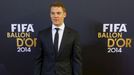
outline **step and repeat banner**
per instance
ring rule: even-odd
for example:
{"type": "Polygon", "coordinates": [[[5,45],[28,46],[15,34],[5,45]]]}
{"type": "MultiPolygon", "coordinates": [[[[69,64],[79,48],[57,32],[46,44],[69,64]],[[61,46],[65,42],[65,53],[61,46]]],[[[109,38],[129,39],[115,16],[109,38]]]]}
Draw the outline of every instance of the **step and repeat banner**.
{"type": "MultiPolygon", "coordinates": [[[[134,42],[133,44],[134,36],[134,9],[133,0],[99,0],[101,1],[95,0],[61,0],[65,5],[67,9],[67,16],[65,20],[65,25],[66,25],[73,28],[79,32],[80,34],[80,38],[82,50],[82,65],[83,75],[134,75],[134,42]]],[[[48,27],[51,26],[50,13],[49,5],[56,0],[0,0],[0,37],[0,75],[33,75],[34,62],[33,57],[34,52],[36,45],[37,38],[36,38],[38,31],[39,31],[48,27]]]]}

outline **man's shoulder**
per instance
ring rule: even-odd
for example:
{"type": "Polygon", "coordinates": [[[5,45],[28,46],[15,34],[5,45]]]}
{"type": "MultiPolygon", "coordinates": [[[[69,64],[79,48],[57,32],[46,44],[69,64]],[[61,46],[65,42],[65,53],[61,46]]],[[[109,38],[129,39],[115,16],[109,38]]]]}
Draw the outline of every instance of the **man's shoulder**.
{"type": "Polygon", "coordinates": [[[76,34],[78,34],[78,31],[71,27],[66,26],[66,30],[69,32],[76,34]]]}
{"type": "Polygon", "coordinates": [[[51,27],[46,27],[48,28],[43,29],[38,32],[38,34],[42,34],[47,33],[51,31],[51,27]]]}

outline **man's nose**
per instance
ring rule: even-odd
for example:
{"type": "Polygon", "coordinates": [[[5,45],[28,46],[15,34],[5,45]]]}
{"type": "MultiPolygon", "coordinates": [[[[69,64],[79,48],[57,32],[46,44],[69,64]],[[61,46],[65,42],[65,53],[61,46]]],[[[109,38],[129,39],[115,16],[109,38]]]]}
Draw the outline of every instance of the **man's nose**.
{"type": "Polygon", "coordinates": [[[54,17],[58,17],[58,14],[54,14],[54,17]]]}

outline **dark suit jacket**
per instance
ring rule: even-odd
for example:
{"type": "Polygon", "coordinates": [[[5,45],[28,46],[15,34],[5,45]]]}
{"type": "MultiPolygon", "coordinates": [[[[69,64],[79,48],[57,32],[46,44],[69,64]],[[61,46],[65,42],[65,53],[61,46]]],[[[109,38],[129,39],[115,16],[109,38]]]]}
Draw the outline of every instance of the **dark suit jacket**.
{"type": "Polygon", "coordinates": [[[70,28],[66,26],[65,27],[61,43],[60,47],[59,52],[55,51],[53,46],[52,37],[51,27],[46,29],[39,32],[37,39],[37,47],[35,51],[36,51],[35,58],[35,66],[34,75],[81,75],[81,51],[80,47],[79,36],[77,32],[70,28]]]}

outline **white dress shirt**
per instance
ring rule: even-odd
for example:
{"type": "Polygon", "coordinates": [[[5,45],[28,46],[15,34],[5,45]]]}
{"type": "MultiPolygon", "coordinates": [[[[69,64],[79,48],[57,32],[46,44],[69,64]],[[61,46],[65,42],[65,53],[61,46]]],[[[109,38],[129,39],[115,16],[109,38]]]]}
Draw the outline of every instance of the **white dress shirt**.
{"type": "Polygon", "coordinates": [[[62,39],[65,26],[64,22],[62,25],[58,27],[53,24],[52,25],[52,39],[54,44],[54,39],[56,31],[55,27],[56,28],[59,28],[58,32],[59,36],[58,43],[58,52],[59,50],[62,39]]]}

